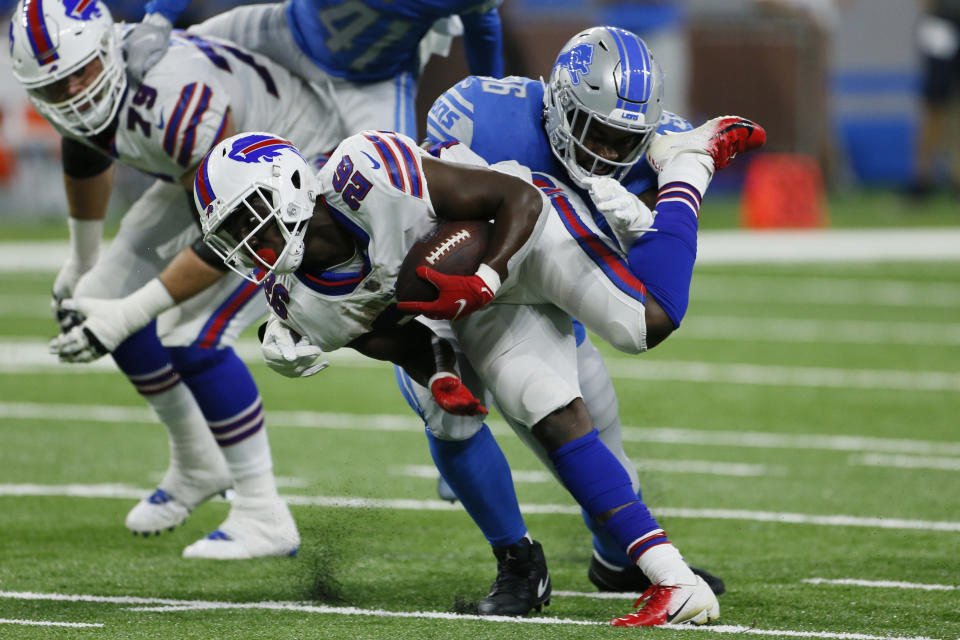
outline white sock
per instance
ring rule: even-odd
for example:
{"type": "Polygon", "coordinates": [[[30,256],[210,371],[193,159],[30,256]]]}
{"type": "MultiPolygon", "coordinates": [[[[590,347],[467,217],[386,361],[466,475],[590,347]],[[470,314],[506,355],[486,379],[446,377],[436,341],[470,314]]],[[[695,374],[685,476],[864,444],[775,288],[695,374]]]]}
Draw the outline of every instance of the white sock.
{"type": "Polygon", "coordinates": [[[170,448],[170,467],[185,471],[198,470],[211,470],[221,457],[218,446],[194,397],[184,382],[178,382],[169,389],[153,394],[143,396],[147,402],[167,429],[170,448]]]}
{"type": "Polygon", "coordinates": [[[234,488],[238,497],[251,498],[270,498],[278,496],[275,480],[273,474],[271,452],[266,433],[266,428],[262,427],[255,433],[241,441],[221,448],[234,482],[234,488]]]}
{"type": "Polygon", "coordinates": [[[706,192],[714,172],[712,158],[708,155],[689,152],[679,154],[668,163],[658,177],[658,185],[662,186],[675,182],[688,183],[697,189],[702,197],[706,192]]]}
{"type": "Polygon", "coordinates": [[[669,585],[682,584],[696,584],[696,577],[685,562],[677,548],[669,543],[663,543],[650,548],[641,555],[637,563],[640,568],[653,584],[665,584],[669,585]]]}

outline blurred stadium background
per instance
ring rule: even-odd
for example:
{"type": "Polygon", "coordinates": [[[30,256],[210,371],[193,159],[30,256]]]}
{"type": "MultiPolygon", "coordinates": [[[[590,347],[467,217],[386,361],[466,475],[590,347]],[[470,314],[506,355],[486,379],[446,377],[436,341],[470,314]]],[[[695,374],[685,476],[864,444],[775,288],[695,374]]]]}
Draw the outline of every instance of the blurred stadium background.
{"type": "MultiPolygon", "coordinates": [[[[913,180],[916,141],[922,115],[921,64],[915,33],[924,3],[917,0],[506,0],[502,6],[507,74],[547,77],[555,54],[570,35],[584,26],[607,23],[631,29],[647,39],[668,76],[666,106],[696,124],[718,113],[738,113],[764,124],[770,136],[766,151],[718,176],[711,195],[738,195],[747,173],[753,171],[758,184],[748,181],[756,209],[748,216],[738,207],[704,225],[815,226],[829,224],[830,206],[819,199],[821,183],[834,201],[834,223],[844,225],[848,210],[858,224],[871,224],[870,208],[882,224],[953,224],[957,186],[949,182],[946,158],[936,167],[945,187],[924,201],[883,198],[862,201],[850,195],[905,192],[913,180]]],[[[0,75],[0,214],[5,221],[62,220],[65,210],[58,165],[59,144],[52,131],[32,110],[8,69],[0,75]]],[[[434,58],[424,72],[417,101],[421,135],[426,111],[436,96],[467,73],[461,44],[457,40],[449,58],[434,58]]],[[[238,4],[221,0],[194,1],[179,26],[187,26],[238,4]]],[[[126,173],[120,178],[112,212],[116,215],[145,185],[145,179],[126,173]]],[[[117,19],[135,21],[142,17],[144,3],[137,0],[107,1],[117,19]]],[[[0,10],[9,15],[15,2],[2,0],[0,10]]],[[[5,45],[2,66],[7,67],[5,45]]]]}
{"type": "MultiPolygon", "coordinates": [[[[667,107],[695,123],[731,112],[757,120],[769,131],[768,145],[717,175],[705,204],[690,311],[679,334],[641,359],[603,351],[619,395],[629,454],[639,467],[645,497],[691,558],[727,579],[721,632],[791,637],[931,640],[960,637],[957,595],[960,449],[956,415],[960,378],[960,214],[946,156],[937,161],[938,188],[924,199],[910,193],[922,113],[922,60],[914,37],[924,3],[919,0],[503,0],[506,72],[545,77],[560,46],[581,27],[607,22],[633,30],[647,39],[668,76],[667,107]]],[[[493,577],[490,552],[459,507],[439,502],[421,428],[397,396],[391,368],[338,351],[328,374],[299,385],[267,371],[251,331],[238,344],[264,393],[276,469],[305,539],[298,558],[227,564],[179,561],[181,548],[214,528],[227,513],[224,501],[202,506],[178,532],[146,540],[131,537],[121,525],[125,513],[165,469],[165,434],[108,358],[88,367],[60,366],[45,348],[55,327],[48,310],[50,286],[67,250],[58,138],[35,113],[11,75],[5,45],[0,48],[0,467],[0,637],[24,640],[58,638],[371,638],[504,638],[509,627],[462,617],[493,577]],[[170,609],[134,610],[131,601],[170,609]],[[333,608],[303,606],[303,601],[333,604],[333,608]]],[[[629,602],[599,598],[585,576],[590,550],[572,500],[498,420],[492,423],[510,460],[531,529],[548,550],[554,584],[553,625],[537,616],[519,629],[528,640],[610,638],[601,622],[629,611],[629,602]]],[[[457,40],[449,58],[431,60],[419,87],[419,127],[433,99],[468,72],[457,40]]],[[[149,180],[119,166],[108,233],[149,180]]],[[[180,27],[204,19],[239,3],[195,0],[180,27]]],[[[139,20],[144,2],[105,0],[118,19],[139,20]]],[[[658,639],[691,638],[686,630],[663,630],[658,639]]],[[[0,0],[0,13],[9,15],[15,2],[0,0]]]]}

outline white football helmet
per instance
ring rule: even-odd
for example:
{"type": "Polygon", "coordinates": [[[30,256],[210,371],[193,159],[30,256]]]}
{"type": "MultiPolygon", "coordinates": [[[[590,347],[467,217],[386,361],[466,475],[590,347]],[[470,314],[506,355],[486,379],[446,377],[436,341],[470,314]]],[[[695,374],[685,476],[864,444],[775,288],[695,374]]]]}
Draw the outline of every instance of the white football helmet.
{"type": "Polygon", "coordinates": [[[105,129],[115,117],[127,85],[120,45],[115,35],[113,19],[106,5],[100,0],[20,0],[12,17],[9,36],[13,75],[27,89],[30,99],[40,114],[54,124],[77,136],[91,136],[105,129]],[[82,86],[81,90],[72,95],[70,85],[82,86]]]}
{"type": "Polygon", "coordinates": [[[303,257],[306,223],[312,216],[319,188],[315,173],[293,144],[274,134],[262,132],[248,132],[232,136],[215,145],[199,164],[194,183],[194,200],[200,216],[203,239],[224,261],[227,266],[248,280],[257,283],[269,272],[290,274],[298,268],[303,257]],[[273,223],[285,242],[281,253],[259,251],[250,241],[273,223]]]}
{"type": "Polygon", "coordinates": [[[651,52],[640,38],[631,32],[613,27],[594,27],[577,34],[565,44],[554,64],[549,83],[544,89],[545,125],[552,150],[578,185],[585,188],[584,179],[601,174],[620,180],[640,158],[652,140],[662,116],[663,74],[651,52]],[[604,158],[590,150],[585,144],[591,127],[598,124],[636,135],[636,142],[616,161],[604,158]],[[578,152],[586,161],[586,167],[577,160],[578,152]]]}

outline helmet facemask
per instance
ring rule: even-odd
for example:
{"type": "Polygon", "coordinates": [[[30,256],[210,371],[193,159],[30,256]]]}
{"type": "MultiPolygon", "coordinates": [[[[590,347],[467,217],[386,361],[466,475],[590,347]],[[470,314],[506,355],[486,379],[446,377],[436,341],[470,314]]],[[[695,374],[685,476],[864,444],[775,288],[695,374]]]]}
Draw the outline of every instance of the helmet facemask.
{"type": "Polygon", "coordinates": [[[654,137],[662,115],[663,75],[652,54],[640,38],[630,32],[613,27],[595,27],[577,34],[562,49],[554,65],[549,83],[544,86],[545,126],[553,153],[564,165],[573,181],[585,189],[587,177],[604,176],[621,180],[643,155],[654,137]],[[600,146],[614,149],[617,153],[601,155],[590,148],[606,151],[600,146]]]}
{"type": "Polygon", "coordinates": [[[98,48],[78,63],[58,72],[55,80],[41,84],[23,83],[34,106],[43,117],[70,133],[82,137],[95,135],[108,127],[118,111],[127,85],[126,75],[112,29],[106,29],[101,35],[98,48]],[[81,90],[72,96],[64,97],[70,77],[80,73],[85,77],[93,74],[90,70],[99,64],[99,73],[81,90]]]}
{"type": "Polygon", "coordinates": [[[575,96],[564,87],[550,97],[556,101],[557,124],[550,133],[551,147],[564,165],[575,182],[583,187],[585,178],[603,176],[621,180],[635,163],[641,158],[652,141],[657,129],[657,124],[625,126],[599,112],[591,110],[578,102],[575,96]],[[603,157],[589,148],[588,142],[598,127],[604,127],[627,135],[626,148],[621,151],[616,160],[603,157]]]}
{"type": "Polygon", "coordinates": [[[267,273],[287,274],[296,271],[303,259],[306,224],[313,212],[301,212],[296,204],[288,203],[286,211],[281,211],[283,205],[280,193],[268,184],[256,183],[227,204],[213,203],[214,210],[213,217],[220,211],[220,220],[204,233],[204,240],[224,261],[227,266],[250,282],[259,283],[267,273]],[[278,254],[273,247],[282,242],[282,248],[278,254]]]}

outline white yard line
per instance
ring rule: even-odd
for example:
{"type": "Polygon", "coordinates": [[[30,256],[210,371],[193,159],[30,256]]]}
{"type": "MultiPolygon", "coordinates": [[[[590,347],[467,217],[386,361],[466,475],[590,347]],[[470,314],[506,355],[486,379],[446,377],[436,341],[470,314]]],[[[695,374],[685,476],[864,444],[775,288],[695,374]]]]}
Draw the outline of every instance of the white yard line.
{"type": "Polygon", "coordinates": [[[830,263],[857,263],[895,261],[960,260],[960,230],[955,227],[926,228],[850,229],[749,231],[743,230],[708,231],[698,234],[698,264],[830,263]]]}
{"type": "MultiPolygon", "coordinates": [[[[923,371],[813,367],[792,367],[769,365],[654,360],[613,356],[605,359],[609,374],[616,379],[693,382],[723,384],[880,390],[949,392],[960,392],[960,373],[940,371],[923,371]]],[[[22,374],[35,373],[80,374],[92,372],[116,372],[116,366],[107,357],[86,365],[62,365],[48,352],[45,342],[0,341],[0,373],[22,374]]],[[[344,349],[330,354],[329,361],[337,367],[383,368],[389,365],[369,359],[344,355],[342,361],[340,353],[344,349]]],[[[261,362],[259,346],[245,341],[238,345],[237,352],[248,361],[261,362]]]]}
{"type": "MultiPolygon", "coordinates": [[[[685,317],[682,328],[673,339],[745,340],[796,343],[821,343],[867,345],[883,345],[960,346],[960,323],[946,322],[899,322],[889,321],[800,319],[792,317],[755,317],[716,315],[697,313],[685,317]]],[[[0,317],[30,319],[49,321],[48,328],[53,332],[53,324],[49,308],[49,296],[17,296],[0,294],[0,317]]]]}
{"type": "Polygon", "coordinates": [[[825,584],[832,585],[844,585],[869,587],[935,591],[947,591],[960,590],[960,587],[952,585],[932,584],[915,583],[898,581],[876,581],[856,579],[838,579],[811,578],[802,580],[802,582],[815,585],[825,584]]]}
{"type": "Polygon", "coordinates": [[[799,277],[788,275],[776,276],[695,274],[692,280],[691,300],[699,300],[778,303],[785,304],[855,306],[960,308],[960,286],[954,282],[921,282],[906,280],[876,280],[864,278],[799,277]]]}
{"type": "Polygon", "coordinates": [[[772,341],[783,343],[823,343],[836,344],[879,345],[960,346],[960,323],[928,322],[901,322],[799,319],[784,317],[764,317],[724,316],[704,314],[691,314],[684,319],[682,326],[673,339],[690,339],[772,341]]]}
{"type": "MultiPolygon", "coordinates": [[[[880,438],[867,436],[810,434],[782,434],[753,431],[722,431],[668,427],[623,426],[624,441],[692,445],[864,452],[960,455],[960,443],[911,439],[880,438]]],[[[271,428],[285,427],[421,433],[424,424],[413,414],[356,414],[302,411],[268,411],[267,421],[271,428]]],[[[47,420],[118,423],[158,423],[151,411],[145,407],[132,407],[97,405],[0,402],[0,419],[47,420]]],[[[506,435],[512,431],[500,420],[489,420],[495,435],[506,435]]]]}
{"type": "Polygon", "coordinates": [[[698,382],[723,384],[878,390],[960,392],[960,374],[950,372],[864,369],[844,369],[821,367],[791,367],[771,365],[650,360],[646,361],[611,358],[606,360],[607,370],[613,378],[638,380],[698,382]]]}
{"type": "MultiPolygon", "coordinates": [[[[534,617],[482,616],[429,611],[397,611],[340,606],[317,605],[299,602],[246,602],[198,601],[127,597],[111,597],[46,593],[0,591],[0,599],[43,600],[104,603],[126,605],[128,610],[142,612],[172,612],[206,610],[253,609],[334,615],[361,616],[374,616],[380,618],[395,618],[449,620],[454,621],[467,620],[491,623],[532,624],[537,625],[554,624],[584,626],[595,626],[606,625],[607,621],[596,621],[549,617],[534,617]]],[[[924,636],[880,636],[860,633],[766,629],[736,625],[707,625],[698,627],[686,625],[665,625],[659,628],[678,631],[699,631],[726,634],[743,634],[767,636],[782,636],[806,638],[824,638],[834,640],[935,640],[924,636]]],[[[621,599],[628,594],[618,594],[621,599]]]]}
{"type": "MultiPolygon", "coordinates": [[[[665,459],[645,459],[631,459],[636,468],[641,471],[654,471],[664,473],[679,473],[743,477],[762,477],[772,475],[781,475],[786,472],[783,466],[743,463],[733,463],[701,460],[665,459]]],[[[514,470],[512,471],[514,483],[546,483],[555,481],[553,475],[547,471],[537,470],[514,470]]],[[[438,472],[435,466],[427,465],[407,465],[397,469],[396,473],[410,477],[427,478],[438,478],[438,472]]]]}
{"type": "Polygon", "coordinates": [[[913,469],[924,469],[950,471],[960,471],[960,458],[934,457],[929,456],[923,457],[919,456],[899,455],[866,454],[850,456],[850,464],[869,466],[890,467],[913,469]]]}
{"type": "MultiPolygon", "coordinates": [[[[900,261],[960,260],[960,228],[905,228],[748,231],[744,230],[703,231],[698,234],[697,264],[839,263],[889,262],[900,261]]],[[[65,227],[63,240],[0,242],[0,271],[57,271],[69,254],[65,227]]]]}
{"type": "Polygon", "coordinates": [[[25,620],[21,619],[12,619],[0,618],[0,624],[8,624],[26,626],[66,627],[71,628],[76,628],[105,627],[103,623],[62,622],[58,621],[25,620]]]}
{"type": "MultiPolygon", "coordinates": [[[[737,509],[657,507],[650,509],[655,516],[690,519],[714,519],[792,524],[803,524],[835,527],[839,526],[890,529],[908,529],[929,531],[960,532],[960,522],[845,515],[824,515],[737,509]]],[[[320,507],[433,511],[460,511],[460,505],[440,500],[391,499],[379,499],[351,496],[312,496],[283,494],[284,499],[291,505],[320,507]]],[[[140,499],[151,489],[139,489],[122,484],[62,485],[17,484],[0,484],[0,497],[44,496],[49,497],[140,499]]],[[[520,504],[521,511],[526,514],[556,514],[581,516],[580,508],[572,504],[520,504]]]]}

